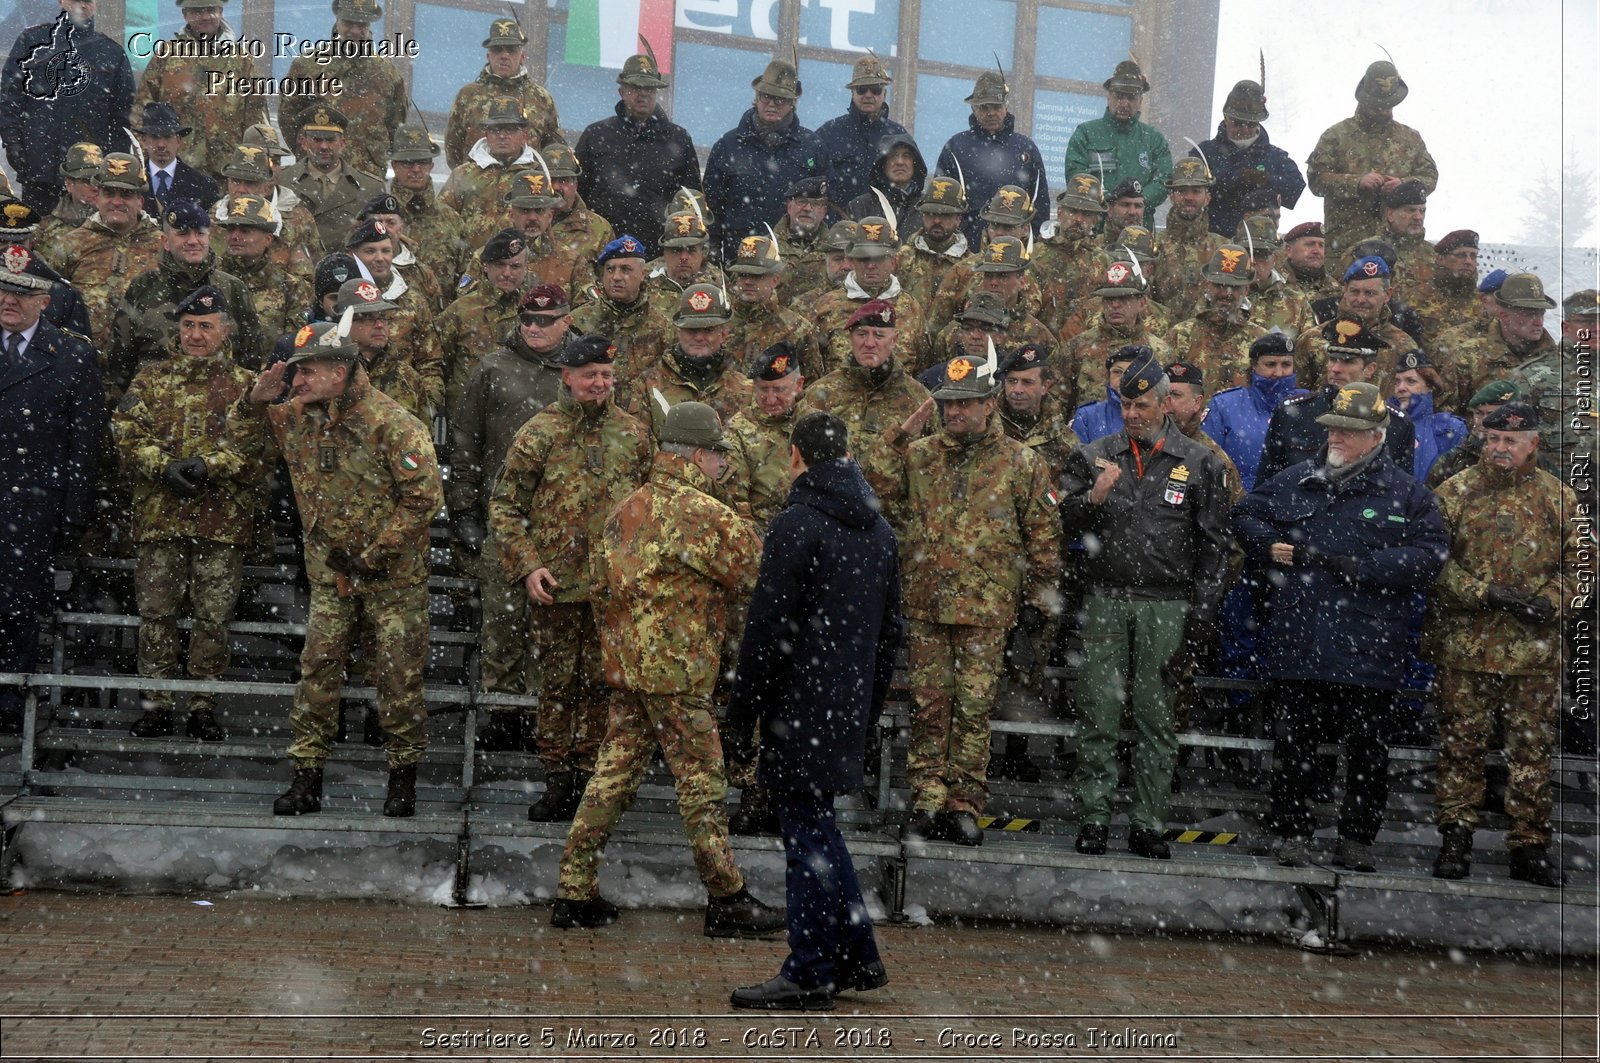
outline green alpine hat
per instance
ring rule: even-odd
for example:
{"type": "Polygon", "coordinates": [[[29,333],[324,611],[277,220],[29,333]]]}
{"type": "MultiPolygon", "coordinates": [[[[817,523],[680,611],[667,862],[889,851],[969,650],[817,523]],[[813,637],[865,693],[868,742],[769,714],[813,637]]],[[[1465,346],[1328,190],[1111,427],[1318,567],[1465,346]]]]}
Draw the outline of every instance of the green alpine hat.
{"type": "Polygon", "coordinates": [[[1275,252],[1283,246],[1277,230],[1276,222],[1269,215],[1257,215],[1241,220],[1237,230],[1234,244],[1254,249],[1255,253],[1275,252]]]}
{"type": "Polygon", "coordinates": [[[481,44],[484,48],[500,46],[522,47],[526,45],[527,39],[516,19],[506,17],[492,20],[488,35],[481,44]]]}
{"type": "Polygon", "coordinates": [[[1024,271],[1029,267],[1030,257],[1023,242],[1015,237],[1002,236],[993,238],[980,256],[980,260],[974,270],[979,273],[1012,273],[1024,271]]]}
{"type": "Polygon", "coordinates": [[[1118,260],[1110,263],[1103,275],[1101,281],[1092,294],[1102,298],[1115,298],[1146,295],[1149,287],[1148,281],[1144,275],[1127,261],[1118,260]]]}
{"type": "Polygon", "coordinates": [[[223,218],[217,220],[216,224],[225,227],[246,227],[276,232],[279,226],[279,220],[270,201],[262,196],[250,194],[240,194],[229,198],[226,214],[223,218]]]}
{"type": "Polygon", "coordinates": [[[1532,273],[1517,273],[1508,277],[1495,294],[1495,300],[1499,305],[1510,308],[1546,310],[1554,308],[1557,304],[1553,299],[1546,295],[1540,277],[1532,273]]]}
{"type": "Polygon", "coordinates": [[[1014,185],[1005,185],[1000,188],[980,212],[979,217],[984,221],[1003,225],[1016,226],[1028,223],[1032,218],[1034,206],[1031,196],[1026,190],[1014,185]]]}
{"type": "Polygon", "coordinates": [[[336,18],[351,22],[359,22],[370,23],[378,21],[383,16],[383,8],[374,0],[334,0],[331,6],[336,18]]]}
{"type": "Polygon", "coordinates": [[[994,327],[992,331],[1003,331],[1009,326],[1011,315],[1002,305],[998,297],[990,292],[980,290],[974,292],[967,300],[965,305],[955,318],[958,323],[970,321],[976,321],[994,327]]]}
{"type": "Polygon", "coordinates": [[[1356,430],[1385,428],[1389,422],[1389,411],[1378,387],[1368,382],[1362,381],[1342,386],[1333,398],[1328,412],[1316,418],[1317,423],[1326,427],[1356,430]]]}
{"type": "Polygon", "coordinates": [[[673,322],[675,326],[687,328],[703,328],[714,327],[728,323],[732,317],[732,311],[724,291],[714,284],[702,283],[692,285],[683,291],[673,322]]]}
{"type": "Polygon", "coordinates": [[[693,247],[705,244],[709,239],[706,227],[698,215],[690,211],[679,211],[668,215],[665,221],[661,238],[659,242],[662,247],[693,247]]]}
{"type": "Polygon", "coordinates": [[[731,449],[724,436],[721,423],[714,409],[708,405],[694,401],[685,401],[673,406],[666,412],[660,433],[660,442],[724,451],[731,449]]]}
{"type": "Polygon", "coordinates": [[[978,76],[972,93],[965,97],[965,102],[976,105],[989,104],[1005,104],[1009,93],[1009,87],[1002,73],[998,71],[985,71],[978,76]]]}
{"type": "Polygon", "coordinates": [[[963,354],[950,359],[945,365],[942,385],[931,394],[939,401],[981,399],[991,397],[999,383],[998,362],[990,340],[990,358],[983,363],[963,354]]]}
{"type": "Polygon", "coordinates": [[[1087,212],[1102,214],[1107,212],[1102,184],[1096,176],[1085,173],[1071,175],[1064,189],[1055,196],[1056,206],[1087,212]]]}
{"type": "Polygon", "coordinates": [[[649,54],[636,54],[628,58],[616,80],[618,84],[641,88],[653,88],[658,89],[666,87],[668,82],[660,72],[655,60],[649,54]]]}
{"type": "Polygon", "coordinates": [[[729,272],[736,274],[761,275],[769,275],[777,273],[782,269],[781,255],[776,244],[770,237],[762,235],[750,235],[741,239],[733,264],[729,268],[729,272]]]}
{"type": "Polygon", "coordinates": [[[1246,248],[1237,244],[1223,244],[1212,256],[1202,271],[1202,275],[1205,280],[1215,284],[1231,286],[1246,286],[1253,282],[1254,274],[1246,248]]]}
{"type": "Polygon", "coordinates": [[[795,100],[801,96],[803,89],[795,67],[788,62],[780,60],[773,60],[767,65],[762,74],[752,81],[752,86],[758,93],[782,99],[795,100]]]}
{"type": "Polygon", "coordinates": [[[1355,89],[1355,97],[1359,102],[1376,106],[1395,107],[1407,97],[1409,90],[1393,63],[1384,60],[1371,63],[1355,89]]]}
{"type": "Polygon", "coordinates": [[[536,166],[518,171],[512,178],[510,187],[505,196],[505,205],[527,210],[559,207],[564,201],[547,182],[544,172],[536,166]]]}
{"type": "Polygon", "coordinates": [[[91,142],[81,142],[70,146],[59,168],[62,177],[80,180],[92,180],[105,159],[103,152],[98,144],[91,142]]]}
{"type": "Polygon", "coordinates": [[[229,160],[222,170],[222,175],[226,178],[252,182],[265,182],[273,179],[268,159],[268,150],[264,145],[240,144],[235,147],[229,160]]]}
{"type": "Polygon", "coordinates": [[[857,237],[858,226],[856,222],[847,219],[837,222],[829,228],[822,241],[821,248],[826,252],[849,252],[857,237]]]}
{"type": "Polygon", "coordinates": [[[1222,111],[1223,115],[1236,121],[1259,123],[1264,122],[1268,117],[1263,86],[1257,82],[1249,80],[1243,80],[1236,83],[1230,91],[1224,103],[1222,111]]]}
{"type": "Polygon", "coordinates": [[[334,315],[342,315],[346,309],[351,309],[354,315],[363,315],[396,309],[396,304],[386,300],[374,282],[361,278],[353,278],[344,282],[338,291],[334,308],[334,315]]]}
{"type": "Polygon", "coordinates": [[[1143,74],[1138,63],[1130,59],[1118,63],[1113,74],[1102,85],[1108,91],[1120,91],[1144,94],[1150,90],[1150,83],[1143,74]]]}
{"type": "Polygon", "coordinates": [[[898,253],[899,242],[893,225],[883,217],[869,216],[858,221],[856,232],[847,252],[850,258],[859,259],[889,257],[898,253]]]}
{"type": "Polygon", "coordinates": [[[292,352],[285,363],[292,366],[304,362],[323,360],[354,362],[359,358],[359,347],[345,335],[341,334],[337,322],[313,322],[302,327],[295,335],[292,352]]]}
{"type": "Polygon", "coordinates": [[[917,209],[924,214],[966,214],[968,207],[965,186],[955,179],[942,176],[934,176],[929,179],[917,209]]]}
{"type": "Polygon", "coordinates": [[[540,148],[538,153],[543,156],[552,178],[575,178],[581,176],[582,172],[581,166],[572,149],[565,144],[552,142],[540,148]]]}
{"type": "Polygon", "coordinates": [[[440,148],[423,127],[412,125],[402,125],[396,130],[391,146],[389,157],[391,161],[427,161],[439,155],[440,148]]]}
{"type": "Polygon", "coordinates": [[[1202,159],[1191,156],[1186,156],[1174,162],[1172,173],[1165,183],[1169,189],[1183,187],[1200,187],[1211,188],[1214,184],[1213,176],[1207,165],[1202,159]]]}
{"type": "Polygon", "coordinates": [[[96,185],[103,188],[116,188],[144,193],[148,191],[148,181],[143,164],[131,154],[121,153],[110,153],[105,155],[104,160],[95,178],[96,185]]]}
{"type": "Polygon", "coordinates": [[[1595,289],[1585,289],[1568,296],[1562,303],[1564,317],[1569,319],[1583,317],[1592,317],[1600,315],[1600,292],[1595,289]]]}
{"type": "Polygon", "coordinates": [[[486,117],[479,123],[483,128],[500,127],[526,127],[530,124],[526,116],[522,103],[514,97],[502,96],[491,99],[486,117]]]}
{"type": "Polygon", "coordinates": [[[1123,228],[1119,238],[1119,245],[1111,250],[1112,257],[1125,256],[1125,251],[1132,252],[1141,267],[1154,261],[1158,253],[1155,234],[1141,225],[1130,225],[1123,228]]]}

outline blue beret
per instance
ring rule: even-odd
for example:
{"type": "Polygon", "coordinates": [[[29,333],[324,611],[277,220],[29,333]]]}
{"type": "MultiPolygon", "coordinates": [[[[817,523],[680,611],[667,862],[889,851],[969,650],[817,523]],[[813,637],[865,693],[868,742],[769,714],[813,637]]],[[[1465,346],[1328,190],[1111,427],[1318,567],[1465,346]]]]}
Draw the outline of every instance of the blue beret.
{"type": "Polygon", "coordinates": [[[1478,286],[1477,291],[1481,294],[1491,294],[1498,291],[1510,274],[1505,270],[1497,268],[1483,277],[1478,286]]]}
{"type": "Polygon", "coordinates": [[[1346,282],[1356,279],[1379,277],[1387,277],[1391,275],[1390,267],[1381,257],[1368,255],[1354,261],[1344,274],[1343,279],[1346,282]]]}
{"type": "Polygon", "coordinates": [[[596,261],[597,266],[603,267],[610,260],[620,258],[636,258],[644,261],[647,257],[642,241],[632,235],[624,234],[605,245],[596,261]]]}
{"type": "Polygon", "coordinates": [[[1252,362],[1263,357],[1293,354],[1294,347],[1292,339],[1280,330],[1275,329],[1253,341],[1249,350],[1249,357],[1252,362]]]}
{"type": "Polygon", "coordinates": [[[175,199],[167,202],[163,217],[165,224],[173,229],[187,231],[208,230],[213,220],[203,207],[192,199],[175,199]]]}

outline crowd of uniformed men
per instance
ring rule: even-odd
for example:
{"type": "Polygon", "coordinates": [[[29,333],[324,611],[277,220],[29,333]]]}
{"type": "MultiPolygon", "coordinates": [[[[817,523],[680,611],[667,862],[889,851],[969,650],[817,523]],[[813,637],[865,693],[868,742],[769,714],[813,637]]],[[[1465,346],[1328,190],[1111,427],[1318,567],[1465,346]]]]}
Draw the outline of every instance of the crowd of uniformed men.
{"type": "MultiPolygon", "coordinates": [[[[25,32],[5,68],[0,132],[22,188],[0,203],[0,511],[7,541],[0,671],[32,671],[53,552],[135,556],[141,676],[221,678],[244,559],[273,553],[272,484],[290,488],[312,603],[292,721],[294,780],[275,812],[315,813],[353,645],[374,685],[391,770],[386,815],[412,815],[426,720],[428,525],[447,512],[457,570],[480,581],[482,690],[538,694],[538,712],[491,711],[480,735],[487,748],[536,751],[547,782],[532,818],[575,821],[560,881],[567,925],[606,918],[594,878],[599,849],[658,742],[678,778],[682,813],[711,896],[707,932],[771,929],[772,913],[746,894],[730,853],[716,712],[769,521],[786,502],[791,428],[809,410],[834,414],[901,545],[911,712],[909,837],[979,844],[990,775],[1038,778],[1019,735],[991,761],[990,720],[1062,713],[1045,667],[1076,665],[1078,849],[1106,851],[1121,730],[1133,729],[1128,848],[1164,859],[1167,803],[1195,670],[1268,680],[1279,742],[1270,823],[1286,864],[1306,860],[1322,739],[1346,739],[1347,773],[1336,860],[1366,870],[1383,814],[1394,707],[1421,669],[1437,670],[1439,875],[1466,874],[1490,745],[1506,745],[1512,874],[1552,886],[1550,760],[1562,691],[1563,625],[1580,628],[1593,573],[1593,337],[1600,301],[1593,289],[1566,298],[1561,340],[1543,330],[1552,300],[1535,274],[1477,276],[1478,233],[1423,236],[1437,170],[1419,134],[1392,117],[1408,90],[1391,62],[1374,62],[1358,80],[1355,115],[1326,131],[1302,170],[1268,139],[1265,87],[1238,82],[1214,137],[1174,162],[1164,136],[1138,118],[1148,80],[1131,60],[1106,79],[1107,114],[1077,128],[1054,196],[1036,145],[1014,129],[1003,72],[977,79],[969,128],[948,139],[931,171],[916,140],[887,115],[891,75],[874,56],[855,63],[845,113],[812,130],[800,125],[796,67],[773,60],[753,82],[753,105],[706,158],[656,102],[666,82],[648,51],[626,61],[615,114],[566,143],[553,98],[526,69],[522,27],[494,18],[481,74],[458,92],[441,147],[408,113],[401,73],[384,57],[333,58],[342,96],[284,98],[274,127],[259,97],[203,94],[208,71],[249,67],[204,46],[232,36],[218,0],[178,0],[193,56],[152,60],[135,89],[125,60],[85,92],[38,100],[20,67],[53,28],[25,32]],[[1310,187],[1326,217],[1279,233],[1276,218],[1310,187]],[[431,175],[441,149],[450,173],[437,193],[431,175]]],[[[334,0],[334,38],[370,40],[375,0],[334,0]]],[[[59,0],[80,55],[103,55],[89,0],[59,0]]],[[[135,735],[164,736],[179,726],[172,693],[149,692],[135,735]]],[[[198,740],[222,737],[213,695],[191,695],[183,725],[198,740]]],[[[768,814],[744,764],[733,766],[746,788],[735,829],[760,829],[768,814]]],[[[16,727],[21,695],[11,689],[0,722],[16,727]]]]}

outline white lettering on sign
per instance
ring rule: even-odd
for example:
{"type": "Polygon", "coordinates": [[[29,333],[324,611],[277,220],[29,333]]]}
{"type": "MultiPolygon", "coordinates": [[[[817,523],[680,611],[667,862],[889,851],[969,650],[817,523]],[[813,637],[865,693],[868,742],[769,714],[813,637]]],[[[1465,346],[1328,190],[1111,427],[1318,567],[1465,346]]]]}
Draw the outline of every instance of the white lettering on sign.
{"type": "MultiPolygon", "coordinates": [[[[852,13],[873,14],[876,10],[876,0],[815,0],[819,5],[830,12],[830,40],[827,46],[834,49],[863,52],[867,52],[867,47],[854,44],[849,40],[849,20],[852,13]]],[[[810,43],[803,38],[800,43],[805,44],[810,43]]]]}
{"type": "MultiPolygon", "coordinates": [[[[776,22],[779,0],[677,0],[675,25],[680,28],[773,41],[778,39],[776,22]]],[[[819,46],[833,49],[865,53],[869,46],[852,42],[850,21],[852,15],[874,16],[878,13],[879,0],[802,0],[802,6],[828,12],[828,39],[819,46]]],[[[798,41],[803,45],[814,44],[803,34],[798,41]]],[[[891,44],[887,54],[894,55],[898,49],[891,44]]]]}
{"type": "Polygon", "coordinates": [[[734,30],[734,20],[738,17],[739,0],[678,0],[676,7],[676,26],[700,31],[732,34],[734,30]],[[696,15],[725,21],[715,24],[694,20],[696,15]]]}

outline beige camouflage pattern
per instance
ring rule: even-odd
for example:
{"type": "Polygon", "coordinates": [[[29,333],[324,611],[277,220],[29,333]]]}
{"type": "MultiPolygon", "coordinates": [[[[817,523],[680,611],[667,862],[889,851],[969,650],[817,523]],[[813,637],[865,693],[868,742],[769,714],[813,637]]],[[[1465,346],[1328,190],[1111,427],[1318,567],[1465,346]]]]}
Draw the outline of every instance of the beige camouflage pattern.
{"type": "Polygon", "coordinates": [[[1065,343],[1052,358],[1051,369],[1056,381],[1056,392],[1067,410],[1075,412],[1078,406],[1105,398],[1105,386],[1107,382],[1106,360],[1120,348],[1130,345],[1149,346],[1163,366],[1175,360],[1171,347],[1162,339],[1148,330],[1144,318],[1132,329],[1113,326],[1097,316],[1096,324],[1065,343]]]}
{"type": "Polygon", "coordinates": [[[446,409],[452,411],[458,408],[473,369],[484,356],[501,347],[518,325],[518,305],[523,292],[503,293],[491,283],[485,281],[475,285],[449,305],[435,320],[437,343],[445,364],[446,393],[446,409]]]}
{"type": "MultiPolygon", "coordinates": [[[[137,553],[134,582],[140,625],[137,656],[139,676],[158,679],[179,679],[182,647],[178,624],[186,599],[190,605],[193,623],[189,633],[186,663],[187,678],[198,680],[220,680],[231,662],[227,626],[232,620],[242,581],[243,548],[203,538],[176,537],[140,542],[137,553]]],[[[172,691],[145,691],[141,697],[151,709],[170,709],[175,699],[172,691]]],[[[197,691],[189,696],[190,709],[215,709],[215,694],[197,691]]]]}
{"type": "Polygon", "coordinates": [[[382,180],[352,166],[348,155],[338,168],[325,176],[301,162],[280,172],[278,176],[279,187],[292,193],[315,220],[315,246],[308,249],[311,259],[319,259],[324,255],[344,250],[345,242],[354,227],[361,208],[372,198],[384,192],[382,180]]]}
{"type": "Polygon", "coordinates": [[[1363,191],[1359,186],[1362,176],[1372,171],[1400,178],[1418,180],[1431,195],[1438,182],[1438,168],[1417,131],[1393,120],[1373,128],[1364,128],[1361,115],[1342,120],[1323,132],[1305,165],[1309,192],[1323,199],[1325,237],[1329,259],[1382,227],[1382,191],[1378,188],[1363,191]]]}
{"type": "Polygon", "coordinates": [[[530,605],[530,623],[539,674],[536,751],[548,774],[572,771],[592,772],[606,731],[610,693],[602,673],[600,657],[595,651],[599,640],[592,603],[585,601],[530,605]]]}
{"type": "Polygon", "coordinates": [[[813,319],[802,316],[772,300],[762,304],[747,304],[735,298],[732,302],[733,315],[730,336],[723,348],[737,358],[738,364],[748,369],[764,351],[780,342],[788,342],[798,358],[802,373],[807,380],[818,380],[827,372],[813,319]]]}
{"type": "Polygon", "coordinates": [[[1031,271],[1042,286],[1042,304],[1038,312],[1042,321],[1052,329],[1057,329],[1086,302],[1102,281],[1111,258],[1092,235],[1074,239],[1059,232],[1036,245],[1031,271]]]}
{"type": "Polygon", "coordinates": [[[597,293],[596,299],[573,312],[573,328],[581,334],[607,337],[615,345],[614,370],[617,391],[625,393],[642,373],[659,363],[676,342],[676,331],[670,320],[651,304],[647,290],[641,290],[640,298],[628,306],[619,305],[602,293],[597,293]]]}
{"type": "Polygon", "coordinates": [[[1151,276],[1151,297],[1165,307],[1174,322],[1180,322],[1194,315],[1203,304],[1203,270],[1217,250],[1229,241],[1208,229],[1207,213],[1203,212],[1194,222],[1187,222],[1170,213],[1158,244],[1156,264],[1151,276]]]}
{"type": "MultiPolygon", "coordinates": [[[[160,225],[148,215],[141,214],[136,224],[127,234],[119,235],[99,221],[97,214],[61,239],[58,258],[49,260],[51,265],[78,290],[90,314],[93,344],[101,356],[102,376],[113,344],[114,309],[129,281],[156,266],[163,252],[163,239],[160,225]]],[[[107,379],[108,395],[115,389],[107,379]]]]}
{"type": "Polygon", "coordinates": [[[1249,349],[1254,341],[1268,331],[1249,318],[1230,316],[1205,306],[1192,318],[1173,326],[1165,338],[1173,360],[1188,361],[1204,372],[1204,390],[1208,397],[1224,388],[1242,385],[1249,377],[1249,349]]]}
{"type": "Polygon", "coordinates": [[[313,290],[310,276],[306,271],[289,269],[274,262],[270,253],[250,263],[223,253],[219,258],[218,264],[222,270],[236,277],[252,292],[263,341],[263,349],[269,352],[279,336],[296,331],[306,320],[305,315],[311,306],[313,290]]]}
{"type": "Polygon", "coordinates": [[[330,54],[323,44],[315,54],[295,57],[285,77],[313,79],[320,75],[341,80],[342,92],[327,98],[311,95],[282,97],[279,107],[279,122],[285,142],[294,149],[303,126],[311,121],[319,107],[332,105],[347,118],[345,161],[363,174],[381,176],[386,173],[393,136],[408,111],[409,101],[404,80],[395,61],[383,56],[341,56],[330,54]]]}
{"type": "Polygon", "coordinates": [[[462,87],[457,94],[448,117],[444,144],[446,163],[452,170],[466,161],[473,145],[485,135],[482,122],[488,115],[492,101],[502,97],[510,97],[519,101],[530,124],[529,142],[535,149],[551,142],[564,142],[560,129],[556,105],[548,91],[523,71],[510,78],[502,78],[492,74],[486,65],[474,81],[462,87]]]}
{"type": "Polygon", "coordinates": [[[659,390],[670,407],[684,401],[700,401],[715,410],[724,425],[737,413],[748,406],[754,396],[753,384],[747,374],[724,349],[721,357],[722,367],[715,377],[702,387],[683,371],[680,352],[674,347],[661,361],[638,376],[621,405],[634,416],[647,423],[652,437],[658,439],[666,415],[652,396],[652,390],[659,390]]]}
{"type": "Polygon", "coordinates": [[[557,245],[574,256],[592,262],[597,259],[602,251],[617,235],[609,221],[588,208],[580,194],[575,201],[573,209],[564,214],[558,213],[553,222],[551,234],[557,245]]]}
{"type": "Polygon", "coordinates": [[[819,298],[811,310],[810,317],[815,323],[822,362],[828,374],[846,368],[853,363],[852,345],[846,322],[867,300],[878,299],[890,303],[895,308],[897,333],[894,348],[894,357],[914,374],[923,365],[930,341],[927,335],[928,322],[922,307],[901,289],[895,295],[866,293],[862,289],[849,287],[850,280],[847,276],[847,286],[830,291],[819,298]]]}
{"type": "Polygon", "coordinates": [[[1443,407],[1464,410],[1472,395],[1486,384],[1501,379],[1513,379],[1519,366],[1536,359],[1560,357],[1559,345],[1546,330],[1533,343],[1514,346],[1505,338],[1498,320],[1494,320],[1486,330],[1479,331],[1470,324],[1459,327],[1443,336],[1434,355],[1436,364],[1443,363],[1452,369],[1455,384],[1454,403],[1438,402],[1443,407]]]}
{"type": "Polygon", "coordinates": [[[471,249],[467,239],[465,222],[455,209],[439,201],[431,185],[417,194],[396,188],[391,181],[390,191],[401,203],[405,227],[405,239],[413,248],[418,260],[432,271],[439,283],[444,306],[455,298],[461,277],[471,269],[471,249]]]}
{"type": "Polygon", "coordinates": [[[731,445],[728,456],[732,472],[730,478],[763,539],[773,517],[786,505],[792,484],[789,473],[789,439],[798,417],[798,406],[783,416],[769,416],[753,403],[734,415],[725,428],[731,445]]]}
{"type": "Polygon", "coordinates": [[[1502,724],[1508,776],[1502,807],[1513,825],[1506,835],[1506,847],[1533,846],[1545,848],[1552,839],[1551,755],[1554,746],[1558,696],[1555,672],[1516,677],[1444,667],[1438,671],[1439,740],[1440,750],[1435,783],[1436,822],[1476,828],[1485,794],[1484,759],[1493,745],[1496,721],[1502,724]]]}
{"type": "Polygon", "coordinates": [[[944,624],[913,618],[907,624],[907,648],[913,709],[907,757],[907,778],[913,811],[964,811],[981,815],[988,799],[987,772],[990,753],[990,717],[998,691],[1008,633],[1005,628],[944,624]]]}

